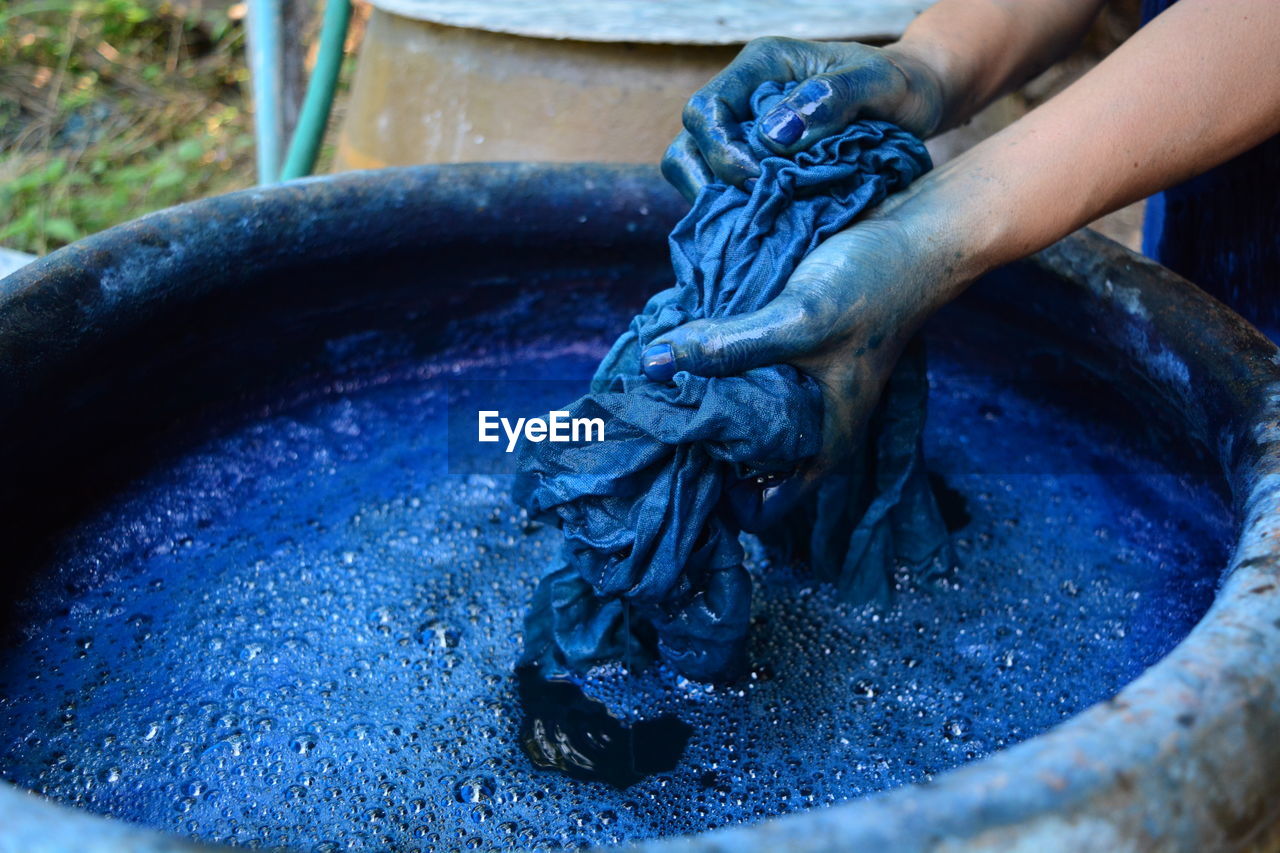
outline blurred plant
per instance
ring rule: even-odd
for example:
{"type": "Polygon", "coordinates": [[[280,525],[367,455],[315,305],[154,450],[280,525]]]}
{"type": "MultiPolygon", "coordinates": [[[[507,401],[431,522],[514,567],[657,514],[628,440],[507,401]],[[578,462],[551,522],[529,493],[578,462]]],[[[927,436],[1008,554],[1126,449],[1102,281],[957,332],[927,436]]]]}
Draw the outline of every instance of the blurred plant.
{"type": "Polygon", "coordinates": [[[21,0],[0,11],[0,246],[39,253],[150,210],[252,183],[252,135],[241,87],[246,75],[240,56],[243,33],[238,20],[220,0],[195,0],[192,6],[123,0],[21,0]]]}

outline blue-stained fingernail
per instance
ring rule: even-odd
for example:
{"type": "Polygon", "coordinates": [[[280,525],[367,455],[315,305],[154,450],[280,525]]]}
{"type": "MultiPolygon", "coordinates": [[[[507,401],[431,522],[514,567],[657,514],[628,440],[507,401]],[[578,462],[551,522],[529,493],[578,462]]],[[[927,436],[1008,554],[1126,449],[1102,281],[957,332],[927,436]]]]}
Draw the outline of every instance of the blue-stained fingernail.
{"type": "Polygon", "coordinates": [[[787,108],[779,108],[765,117],[762,122],[762,130],[765,135],[775,142],[782,145],[789,145],[797,141],[803,134],[805,130],[805,123],[801,116],[787,108]]]}
{"type": "Polygon", "coordinates": [[[641,366],[644,373],[649,379],[656,381],[668,381],[672,379],[676,372],[674,349],[668,344],[656,344],[646,349],[641,355],[641,366]]]}

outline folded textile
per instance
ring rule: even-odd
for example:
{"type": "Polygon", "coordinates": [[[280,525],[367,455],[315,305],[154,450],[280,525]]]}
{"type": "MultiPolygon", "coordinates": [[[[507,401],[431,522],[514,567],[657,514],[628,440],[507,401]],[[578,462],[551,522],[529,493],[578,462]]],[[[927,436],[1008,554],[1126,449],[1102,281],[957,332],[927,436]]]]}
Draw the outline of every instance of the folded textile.
{"type": "MultiPolygon", "coordinates": [[[[707,186],[669,237],[676,285],[654,296],[603,360],[588,394],[566,408],[572,416],[604,419],[604,442],[522,443],[516,496],[532,513],[557,515],[565,537],[564,564],[541,579],[525,620],[523,661],[552,678],[616,659],[636,666],[656,656],[687,678],[704,681],[731,678],[742,668],[750,611],[751,580],[724,492],[741,472],[788,471],[820,450],[823,402],[818,383],[786,364],[753,369],[733,377],[705,378],[680,371],[670,383],[650,381],[639,372],[639,353],[659,336],[694,319],[723,317],[756,310],[777,296],[802,258],[829,236],[849,226],[862,211],[904,187],[932,165],[920,140],[886,122],[864,121],[789,158],[775,155],[757,141],[752,120],[743,124],[743,137],[753,143],[762,173],[749,191],[717,183],[707,186]]],[[[777,551],[808,563],[816,575],[858,601],[885,595],[897,563],[924,569],[949,555],[947,532],[929,487],[921,455],[926,389],[922,347],[913,343],[890,379],[872,419],[866,443],[850,472],[827,478],[810,501],[760,538],[777,551]]],[[[761,116],[786,92],[780,85],[766,84],[754,94],[753,113],[761,116]]]]}

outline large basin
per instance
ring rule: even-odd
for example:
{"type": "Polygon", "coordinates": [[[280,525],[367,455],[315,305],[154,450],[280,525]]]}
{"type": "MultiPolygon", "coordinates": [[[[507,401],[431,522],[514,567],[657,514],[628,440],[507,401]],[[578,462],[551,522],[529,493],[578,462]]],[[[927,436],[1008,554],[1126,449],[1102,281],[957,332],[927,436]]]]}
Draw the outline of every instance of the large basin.
{"type": "MultiPolygon", "coordinates": [[[[587,311],[598,298],[633,309],[670,277],[664,239],[685,206],[652,169],[631,166],[480,164],[350,173],[244,192],[163,211],[73,244],[0,281],[0,506],[7,552],[6,599],[27,595],[58,549],[61,536],[147,469],[149,448],[182,435],[212,410],[293,386],[342,341],[395,317],[425,352],[436,343],[486,354],[495,347],[495,316],[536,316],[568,346],[575,336],[600,343],[618,330],[587,311]]],[[[1024,261],[991,274],[935,322],[992,353],[992,369],[1017,372],[1018,352],[1066,362],[1133,409],[1125,420],[1180,471],[1226,502],[1233,527],[1229,561],[1215,569],[1216,595],[1200,621],[1169,653],[1117,692],[1043,733],[920,784],[745,825],[643,842],[643,849],[691,851],[1076,851],[1273,849],[1280,837],[1280,447],[1280,352],[1255,329],[1184,279],[1092,232],[1083,231],[1024,261]]],[[[0,786],[0,851],[192,850],[192,841],[54,803],[10,784],[0,786]]],[[[1088,385],[1061,391],[1067,401],[1089,394],[1088,385]]]]}

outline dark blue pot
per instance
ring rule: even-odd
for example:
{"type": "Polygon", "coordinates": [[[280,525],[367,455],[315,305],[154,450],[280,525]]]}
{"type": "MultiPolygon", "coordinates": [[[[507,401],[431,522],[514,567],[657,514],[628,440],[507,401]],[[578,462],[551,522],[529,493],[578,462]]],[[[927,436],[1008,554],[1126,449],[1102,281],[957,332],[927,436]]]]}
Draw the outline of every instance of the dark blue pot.
{"type": "MultiPolygon", "coordinates": [[[[512,165],[425,167],[339,175],[215,198],[151,215],[71,245],[0,282],[0,510],[14,565],[37,564],[59,524],[92,506],[104,483],[124,475],[109,463],[116,451],[245,386],[288,376],[307,352],[391,300],[412,292],[423,335],[454,329],[479,309],[517,300],[533,281],[549,289],[593,275],[617,285],[617,298],[637,306],[669,276],[664,240],[683,205],[652,170],[635,167],[512,165]]],[[[1238,316],[1174,274],[1090,232],[1082,232],[976,285],[961,309],[1045,340],[1120,387],[1148,417],[1196,447],[1232,496],[1239,531],[1229,571],[1210,611],[1183,643],[1111,700],[1096,705],[1047,733],[920,786],[759,824],[645,845],[666,850],[798,851],[837,850],[1207,850],[1267,847],[1280,801],[1280,521],[1280,352],[1238,316]]],[[[59,806],[7,785],[0,788],[0,851],[192,849],[185,842],[59,806]]]]}

